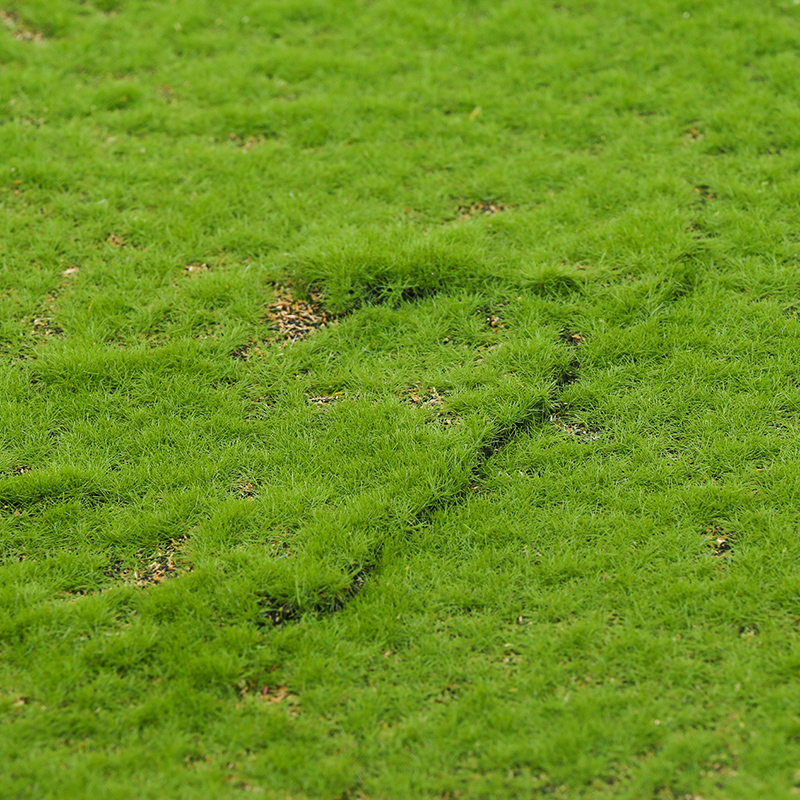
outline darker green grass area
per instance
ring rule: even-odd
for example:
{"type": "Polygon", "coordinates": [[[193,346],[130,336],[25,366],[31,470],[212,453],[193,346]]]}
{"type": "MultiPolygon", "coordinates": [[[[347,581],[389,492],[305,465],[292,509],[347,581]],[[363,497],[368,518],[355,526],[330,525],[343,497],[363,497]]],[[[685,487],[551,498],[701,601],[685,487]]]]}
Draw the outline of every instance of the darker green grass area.
{"type": "Polygon", "coordinates": [[[437,3],[159,0],[9,0],[0,16],[0,747],[0,797],[19,798],[226,798],[253,793],[270,798],[786,798],[798,792],[800,624],[798,552],[800,232],[796,1],[585,3],[449,0],[437,3]]]}

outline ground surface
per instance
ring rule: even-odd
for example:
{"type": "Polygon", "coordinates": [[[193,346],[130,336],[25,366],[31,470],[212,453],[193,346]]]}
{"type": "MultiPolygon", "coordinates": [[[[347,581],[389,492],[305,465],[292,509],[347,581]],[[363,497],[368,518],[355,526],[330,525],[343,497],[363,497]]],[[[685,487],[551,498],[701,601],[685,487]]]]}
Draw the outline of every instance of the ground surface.
{"type": "Polygon", "coordinates": [[[800,363],[800,101],[798,0],[532,2],[528,0],[190,2],[5,0],[0,37],[0,796],[6,798],[375,798],[784,798],[800,787],[800,363]]]}

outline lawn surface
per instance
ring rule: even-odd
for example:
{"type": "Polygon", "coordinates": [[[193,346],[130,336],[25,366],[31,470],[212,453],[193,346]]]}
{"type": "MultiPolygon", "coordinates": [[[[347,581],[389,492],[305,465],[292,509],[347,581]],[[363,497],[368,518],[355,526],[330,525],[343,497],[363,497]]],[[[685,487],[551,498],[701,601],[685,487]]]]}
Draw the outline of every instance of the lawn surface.
{"type": "Polygon", "coordinates": [[[270,800],[460,798],[790,798],[800,791],[800,537],[800,5],[797,0],[562,0],[328,0],[4,0],[0,35],[0,798],[263,798],[270,800]]]}

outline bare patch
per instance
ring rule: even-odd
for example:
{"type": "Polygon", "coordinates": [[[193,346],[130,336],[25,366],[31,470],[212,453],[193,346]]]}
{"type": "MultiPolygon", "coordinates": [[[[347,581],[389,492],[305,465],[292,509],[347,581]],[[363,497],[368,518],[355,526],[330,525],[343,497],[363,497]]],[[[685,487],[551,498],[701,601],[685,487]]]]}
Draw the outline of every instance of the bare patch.
{"type": "Polygon", "coordinates": [[[4,11],[0,10],[0,20],[5,28],[10,31],[13,37],[20,41],[26,41],[36,43],[42,43],[45,37],[42,32],[33,30],[27,27],[21,20],[18,15],[13,12],[4,11]]]}
{"type": "Polygon", "coordinates": [[[590,427],[579,421],[569,419],[568,407],[564,403],[556,402],[553,405],[549,418],[550,422],[567,434],[578,439],[585,441],[590,441],[600,439],[602,435],[599,430],[590,427]]]}
{"type": "Polygon", "coordinates": [[[252,357],[255,357],[263,355],[259,340],[253,339],[232,351],[230,355],[235,359],[245,361],[252,357]]]}
{"type": "Polygon", "coordinates": [[[444,403],[443,397],[439,393],[436,388],[432,387],[425,388],[418,384],[413,387],[402,392],[401,396],[412,405],[420,408],[427,407],[429,408],[442,407],[444,403]]]}
{"type": "MultiPolygon", "coordinates": [[[[55,321],[55,305],[57,300],[71,290],[80,271],[80,267],[73,264],[60,273],[65,280],[45,296],[44,301],[30,317],[23,317],[22,322],[29,327],[29,337],[35,341],[39,342],[62,335],[64,331],[55,321]]],[[[36,264],[37,270],[40,265],[36,264]]]]}
{"type": "Polygon", "coordinates": [[[235,488],[239,498],[249,500],[254,500],[258,490],[257,484],[251,480],[243,480],[235,488]]]}
{"type": "Polygon", "coordinates": [[[508,207],[500,204],[494,201],[484,200],[474,202],[458,204],[457,209],[458,217],[463,220],[473,218],[479,216],[492,216],[507,211],[508,207]]]}
{"type": "Polygon", "coordinates": [[[56,324],[54,320],[54,305],[56,300],[63,290],[64,286],[60,286],[45,297],[44,303],[34,315],[28,320],[30,327],[30,337],[36,340],[44,340],[59,336],[64,333],[63,329],[56,324]]]}
{"type": "Polygon", "coordinates": [[[696,202],[703,204],[709,201],[713,201],[716,197],[710,186],[703,184],[695,186],[693,190],[696,195],[698,195],[696,202]]]}
{"type": "Polygon", "coordinates": [[[718,525],[710,525],[705,529],[704,534],[707,540],[707,544],[711,548],[713,557],[726,558],[732,554],[733,544],[736,535],[718,525]]]}
{"type": "Polygon", "coordinates": [[[296,298],[290,285],[276,285],[275,290],[275,300],[269,307],[268,318],[277,323],[279,331],[279,337],[283,342],[292,344],[296,341],[306,338],[321,328],[336,324],[336,320],[324,309],[322,301],[319,295],[313,292],[309,294],[308,301],[296,298]]]}
{"type": "Polygon", "coordinates": [[[493,314],[489,314],[485,319],[486,325],[491,329],[498,329],[503,327],[503,323],[502,319],[498,316],[493,314]]]}
{"type": "Polygon", "coordinates": [[[344,392],[338,392],[331,394],[325,394],[307,397],[308,403],[319,406],[327,406],[342,400],[345,398],[344,392]]]}
{"type": "Polygon", "coordinates": [[[189,276],[196,276],[207,272],[211,269],[208,264],[204,262],[193,262],[184,266],[183,271],[184,275],[189,276]]]}
{"type": "Polygon", "coordinates": [[[124,234],[119,234],[112,232],[107,235],[105,242],[114,247],[121,248],[127,246],[128,242],[124,234]]]}
{"type": "Polygon", "coordinates": [[[459,416],[445,409],[445,400],[435,387],[423,387],[420,383],[402,392],[401,397],[413,407],[432,410],[435,414],[427,416],[426,423],[437,423],[444,426],[458,425],[463,421],[463,417],[459,416]]]}
{"type": "Polygon", "coordinates": [[[504,327],[505,321],[503,315],[503,310],[501,306],[486,305],[477,309],[477,313],[483,318],[483,321],[487,328],[493,331],[496,331],[504,327]]]}
{"type": "Polygon", "coordinates": [[[240,697],[245,698],[251,697],[261,702],[273,705],[280,705],[285,707],[290,717],[295,718],[300,715],[300,697],[286,685],[278,684],[266,684],[262,685],[254,681],[244,680],[235,685],[240,697]]]}
{"type": "Polygon", "coordinates": [[[180,561],[180,551],[186,540],[185,536],[172,540],[166,545],[159,548],[154,555],[144,559],[138,568],[121,573],[120,577],[128,584],[144,587],[155,585],[183,573],[192,571],[192,567],[180,561]]]}
{"type": "Polygon", "coordinates": [[[244,152],[246,152],[265,143],[268,140],[262,136],[257,136],[241,137],[232,133],[227,137],[230,144],[239,148],[244,152]]]}

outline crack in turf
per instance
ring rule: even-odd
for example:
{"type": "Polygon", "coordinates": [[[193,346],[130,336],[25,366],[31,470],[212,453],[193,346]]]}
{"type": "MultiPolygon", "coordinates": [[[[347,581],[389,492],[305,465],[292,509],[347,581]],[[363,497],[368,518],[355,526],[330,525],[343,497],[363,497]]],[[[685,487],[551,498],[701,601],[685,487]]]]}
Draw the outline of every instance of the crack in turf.
{"type": "MultiPolygon", "coordinates": [[[[476,444],[473,464],[465,484],[455,492],[434,497],[415,514],[412,523],[407,529],[408,538],[431,524],[439,510],[456,508],[466,503],[488,477],[488,464],[500,453],[520,436],[525,434],[538,422],[544,422],[549,419],[549,408],[539,403],[534,403],[516,420],[502,427],[476,444]]],[[[262,609],[257,625],[261,627],[272,626],[279,627],[287,623],[299,621],[304,613],[331,614],[341,610],[352,600],[361,593],[368,579],[379,567],[382,549],[380,544],[369,555],[364,564],[353,565],[348,586],[334,594],[322,594],[313,604],[301,605],[295,600],[284,600],[271,596],[263,596],[259,603],[262,609]]],[[[550,404],[558,402],[562,392],[578,380],[581,365],[574,354],[568,365],[556,378],[550,400],[550,404]]],[[[562,337],[572,351],[577,350],[582,341],[581,335],[573,332],[562,332],[562,337]]]]}

